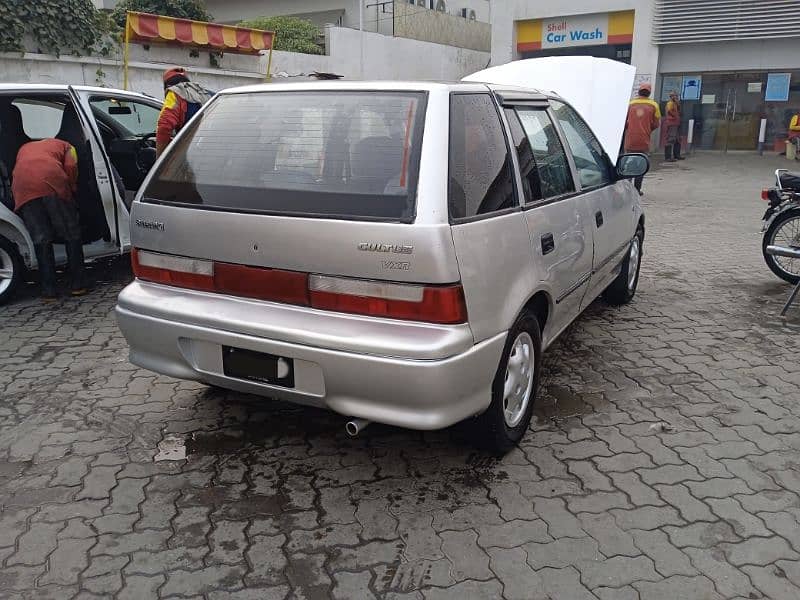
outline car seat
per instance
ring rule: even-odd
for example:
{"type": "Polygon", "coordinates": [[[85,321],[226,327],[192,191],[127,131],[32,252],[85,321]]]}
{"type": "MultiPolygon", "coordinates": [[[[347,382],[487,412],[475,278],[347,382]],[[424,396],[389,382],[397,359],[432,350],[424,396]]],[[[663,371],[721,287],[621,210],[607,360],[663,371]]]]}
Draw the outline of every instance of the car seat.
{"type": "Polygon", "coordinates": [[[110,241],[110,232],[103,207],[101,197],[97,183],[90,147],[74,106],[70,103],[65,107],[60,128],[56,138],[70,143],[76,150],[78,161],[78,181],[76,199],[79,211],[83,239],[83,243],[90,243],[102,239],[106,241],[110,241]]]}
{"type": "Polygon", "coordinates": [[[9,103],[2,103],[0,107],[0,201],[12,211],[14,207],[14,202],[11,193],[11,179],[18,152],[23,145],[31,140],[24,131],[21,111],[15,106],[9,103]]]}

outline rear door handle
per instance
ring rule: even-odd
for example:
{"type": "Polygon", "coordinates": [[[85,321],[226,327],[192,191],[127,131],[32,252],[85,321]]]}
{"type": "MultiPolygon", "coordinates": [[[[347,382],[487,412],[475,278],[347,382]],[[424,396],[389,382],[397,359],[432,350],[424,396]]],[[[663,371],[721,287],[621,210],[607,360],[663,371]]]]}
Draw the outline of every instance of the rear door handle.
{"type": "Polygon", "coordinates": [[[602,227],[602,226],[604,222],[602,211],[598,211],[595,216],[596,223],[597,227],[602,227]]]}
{"type": "Polygon", "coordinates": [[[541,244],[543,256],[552,252],[555,248],[554,237],[552,233],[547,233],[541,237],[541,244]]]}

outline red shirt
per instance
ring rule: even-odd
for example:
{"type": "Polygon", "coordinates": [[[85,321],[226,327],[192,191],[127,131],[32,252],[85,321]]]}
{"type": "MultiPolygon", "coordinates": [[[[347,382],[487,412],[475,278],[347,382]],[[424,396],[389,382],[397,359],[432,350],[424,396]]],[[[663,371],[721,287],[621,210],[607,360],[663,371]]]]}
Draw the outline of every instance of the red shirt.
{"type": "Polygon", "coordinates": [[[12,192],[15,202],[15,212],[28,201],[47,196],[54,196],[69,202],[77,190],[77,179],[78,173],[77,154],[75,148],[67,142],[56,139],[44,139],[24,144],[19,150],[12,176],[12,192]]]}
{"type": "Polygon", "coordinates": [[[625,143],[624,148],[626,152],[649,152],[651,133],[660,126],[661,113],[658,104],[649,98],[638,97],[630,102],[626,123],[625,143]]]}
{"type": "Polygon", "coordinates": [[[158,119],[156,135],[157,144],[159,148],[165,148],[172,139],[176,132],[185,124],[188,105],[187,101],[172,90],[168,90],[166,94],[164,103],[158,119]]]}

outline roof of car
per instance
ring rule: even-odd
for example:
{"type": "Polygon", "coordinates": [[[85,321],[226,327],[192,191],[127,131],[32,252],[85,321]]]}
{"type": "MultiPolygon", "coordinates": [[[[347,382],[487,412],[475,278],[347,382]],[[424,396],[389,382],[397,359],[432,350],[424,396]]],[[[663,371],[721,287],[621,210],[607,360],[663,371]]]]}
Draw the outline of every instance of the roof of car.
{"type": "MultiPolygon", "coordinates": [[[[42,84],[20,83],[0,83],[0,93],[5,92],[27,91],[38,92],[46,92],[63,93],[68,90],[70,84],[42,84]]],[[[75,90],[83,92],[93,92],[101,94],[106,94],[110,93],[119,94],[125,94],[147,98],[153,97],[134,91],[83,85],[72,85],[75,90]]]]}
{"type": "Polygon", "coordinates": [[[399,81],[360,81],[338,80],[325,80],[321,81],[284,83],[268,83],[230,88],[221,91],[220,94],[230,94],[289,91],[344,90],[367,91],[483,91],[489,89],[496,91],[510,91],[544,97],[553,94],[545,94],[535,89],[507,86],[501,86],[472,82],[399,81]]]}

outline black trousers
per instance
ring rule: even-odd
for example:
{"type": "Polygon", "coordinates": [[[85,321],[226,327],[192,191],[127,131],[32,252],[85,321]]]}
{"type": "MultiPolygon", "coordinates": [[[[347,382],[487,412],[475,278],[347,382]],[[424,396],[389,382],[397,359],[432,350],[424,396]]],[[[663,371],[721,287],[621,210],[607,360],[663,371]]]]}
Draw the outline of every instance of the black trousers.
{"type": "Polygon", "coordinates": [[[31,200],[19,208],[18,212],[25,224],[35,245],[40,244],[52,243],[57,240],[68,242],[81,240],[81,231],[77,205],[71,201],[66,201],[54,196],[49,196],[31,200]]]}

